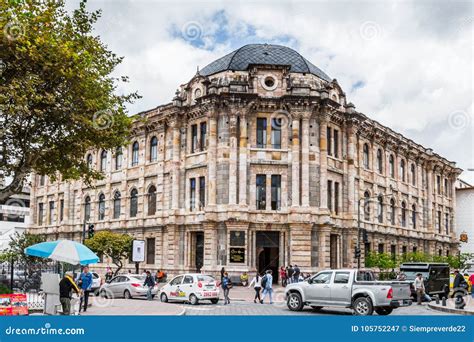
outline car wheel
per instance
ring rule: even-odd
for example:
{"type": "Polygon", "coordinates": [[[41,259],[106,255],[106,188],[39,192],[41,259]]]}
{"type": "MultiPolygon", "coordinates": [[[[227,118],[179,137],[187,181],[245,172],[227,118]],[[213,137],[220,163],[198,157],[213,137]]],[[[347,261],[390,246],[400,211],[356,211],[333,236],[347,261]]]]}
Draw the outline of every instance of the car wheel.
{"type": "Polygon", "coordinates": [[[199,301],[196,295],[192,294],[191,294],[189,298],[189,301],[191,305],[197,305],[199,301]]]}
{"type": "Polygon", "coordinates": [[[217,304],[219,301],[218,297],[217,299],[211,299],[211,303],[213,304],[217,304]]]}
{"type": "Polygon", "coordinates": [[[359,297],[354,301],[353,306],[354,314],[363,316],[372,315],[373,311],[373,307],[372,302],[370,298],[364,297],[359,297]]]}
{"type": "Polygon", "coordinates": [[[151,298],[154,299],[155,297],[155,295],[151,295],[151,298]]]}
{"type": "Polygon", "coordinates": [[[300,311],[302,310],[304,305],[300,294],[296,292],[295,292],[288,294],[287,304],[288,308],[292,311],[300,311]]]}
{"type": "Polygon", "coordinates": [[[165,293],[161,293],[160,298],[161,302],[165,303],[168,302],[168,298],[166,294],[165,293]]]}
{"type": "Polygon", "coordinates": [[[378,307],[380,308],[376,308],[375,311],[378,315],[388,315],[392,313],[393,309],[394,308],[386,307],[378,307]]]}
{"type": "Polygon", "coordinates": [[[125,290],[124,293],[124,298],[127,299],[131,299],[132,297],[129,291],[130,290],[125,290]]]}
{"type": "Polygon", "coordinates": [[[94,293],[94,296],[98,296],[99,294],[99,289],[95,289],[93,293],[94,293]]]}
{"type": "Polygon", "coordinates": [[[318,306],[311,306],[314,312],[315,311],[319,311],[324,307],[318,306]]]}
{"type": "Polygon", "coordinates": [[[104,298],[108,299],[107,291],[103,290],[100,291],[100,296],[104,298]]]}

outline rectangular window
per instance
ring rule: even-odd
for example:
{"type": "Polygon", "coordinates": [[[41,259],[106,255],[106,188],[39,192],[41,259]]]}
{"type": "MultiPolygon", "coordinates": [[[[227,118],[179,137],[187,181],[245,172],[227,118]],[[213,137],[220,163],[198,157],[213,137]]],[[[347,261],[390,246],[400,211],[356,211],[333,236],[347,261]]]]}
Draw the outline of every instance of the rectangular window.
{"type": "Polygon", "coordinates": [[[200,125],[200,150],[203,151],[206,149],[207,143],[207,123],[205,122],[201,122],[200,125]]]}
{"type": "Polygon", "coordinates": [[[39,203],[38,206],[38,225],[40,225],[40,227],[43,223],[44,208],[44,204],[43,203],[39,203]]]}
{"type": "Polygon", "coordinates": [[[327,127],[327,138],[326,136],[327,144],[327,151],[328,155],[332,155],[332,139],[331,128],[329,127],[327,127]]]}
{"type": "Polygon", "coordinates": [[[413,253],[416,253],[417,251],[417,247],[415,246],[414,245],[412,249],[413,253]]]}
{"type": "Polygon", "coordinates": [[[265,118],[257,118],[257,147],[260,148],[264,148],[266,147],[267,133],[267,119],[265,118]]]}
{"type": "Polygon", "coordinates": [[[272,175],[271,178],[271,209],[274,210],[280,210],[281,208],[281,176],[279,175],[272,175]]]}
{"type": "Polygon", "coordinates": [[[147,250],[146,257],[146,263],[149,264],[154,264],[155,262],[155,238],[147,238],[146,241],[146,252],[147,250]]]}
{"type": "Polygon", "coordinates": [[[440,196],[441,192],[441,178],[438,174],[436,177],[438,178],[436,178],[437,180],[437,192],[440,196]]]}
{"type": "Polygon", "coordinates": [[[381,243],[379,244],[378,245],[378,252],[379,254],[384,253],[384,245],[385,244],[381,243]]]}
{"type": "Polygon", "coordinates": [[[266,208],[266,175],[257,175],[256,178],[256,206],[257,210],[265,210],[266,208]]]}
{"type": "Polygon", "coordinates": [[[396,245],[391,245],[391,256],[394,261],[396,258],[396,245]]]}
{"type": "Polygon", "coordinates": [[[331,213],[332,211],[332,182],[333,181],[329,180],[327,182],[327,208],[328,208],[331,213]]]}
{"type": "Polygon", "coordinates": [[[334,138],[334,157],[338,158],[339,156],[339,134],[338,130],[334,130],[333,132],[334,138]]]}
{"type": "Polygon", "coordinates": [[[200,177],[199,178],[199,208],[200,210],[205,207],[205,199],[206,187],[205,178],[206,177],[202,176],[200,177]]]}
{"type": "Polygon", "coordinates": [[[61,199],[60,201],[59,218],[60,222],[62,222],[64,217],[63,214],[64,216],[64,199],[61,199]]]}
{"type": "Polygon", "coordinates": [[[49,212],[48,223],[49,225],[53,224],[54,216],[54,209],[55,209],[54,205],[54,201],[50,201],[49,204],[49,212]]]}
{"type": "Polygon", "coordinates": [[[442,232],[441,225],[442,227],[441,222],[441,211],[438,211],[437,214],[437,224],[438,232],[440,233],[442,232]]]}
{"type": "Polygon", "coordinates": [[[339,182],[335,182],[334,185],[334,210],[336,215],[340,214],[339,213],[339,182]]]}
{"type": "Polygon", "coordinates": [[[282,119],[280,118],[273,118],[272,121],[271,134],[271,138],[272,148],[277,149],[281,149],[281,131],[282,119]]]}
{"type": "Polygon", "coordinates": [[[443,191],[444,190],[443,192],[446,197],[448,194],[448,179],[445,178],[444,181],[444,187],[443,191]]]}
{"type": "Polygon", "coordinates": [[[450,230],[449,225],[449,213],[446,213],[445,216],[445,230],[447,235],[449,235],[450,230]]]}
{"type": "Polygon", "coordinates": [[[195,124],[191,126],[191,153],[194,153],[197,147],[197,125],[195,124]]]}
{"type": "Polygon", "coordinates": [[[195,203],[196,197],[195,199],[196,193],[196,180],[195,178],[191,178],[190,181],[190,209],[192,212],[195,208],[195,203]]]}
{"type": "Polygon", "coordinates": [[[402,255],[406,255],[407,253],[407,246],[402,246],[402,255]]]}

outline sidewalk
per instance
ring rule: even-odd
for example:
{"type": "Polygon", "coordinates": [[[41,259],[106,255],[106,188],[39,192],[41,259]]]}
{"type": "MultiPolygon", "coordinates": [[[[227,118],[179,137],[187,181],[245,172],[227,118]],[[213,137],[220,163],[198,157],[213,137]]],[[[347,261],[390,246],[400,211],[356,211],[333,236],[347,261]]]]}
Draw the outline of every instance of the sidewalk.
{"type": "MultiPolygon", "coordinates": [[[[230,291],[229,298],[230,296],[231,301],[240,301],[253,302],[255,295],[255,291],[253,287],[249,288],[241,286],[234,286],[230,291]]],[[[279,285],[273,285],[273,292],[272,296],[273,302],[286,302],[285,297],[285,288],[279,285]]],[[[220,300],[223,301],[223,292],[220,288],[220,300]]],[[[262,291],[260,291],[260,295],[262,296],[262,291]]],[[[266,297],[265,301],[269,301],[266,297]]]]}
{"type": "Polygon", "coordinates": [[[107,299],[99,297],[90,297],[90,301],[92,305],[88,308],[87,312],[82,312],[79,314],[84,316],[93,315],[170,315],[175,316],[184,315],[185,309],[183,305],[176,303],[171,304],[165,303],[161,303],[159,299],[155,298],[154,300],[149,301],[145,299],[138,298],[134,299],[107,299]]]}
{"type": "Polygon", "coordinates": [[[446,306],[442,306],[442,302],[438,303],[437,305],[435,301],[433,301],[428,304],[429,308],[439,311],[449,313],[455,314],[470,315],[474,315],[474,299],[470,296],[463,296],[464,300],[466,304],[464,308],[462,309],[457,309],[455,308],[454,299],[448,299],[446,303],[446,306]]]}

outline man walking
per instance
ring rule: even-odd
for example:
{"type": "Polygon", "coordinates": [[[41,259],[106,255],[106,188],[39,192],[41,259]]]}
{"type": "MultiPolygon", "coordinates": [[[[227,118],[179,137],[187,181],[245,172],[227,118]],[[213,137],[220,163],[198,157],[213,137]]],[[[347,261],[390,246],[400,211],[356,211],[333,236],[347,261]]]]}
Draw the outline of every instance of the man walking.
{"type": "Polygon", "coordinates": [[[421,305],[422,301],[423,296],[424,298],[425,293],[425,289],[423,277],[421,273],[418,273],[417,276],[414,281],[414,286],[417,296],[417,305],[421,305]]]}
{"type": "Polygon", "coordinates": [[[71,295],[73,290],[77,294],[79,294],[79,289],[75,283],[73,279],[73,273],[70,271],[68,271],[63,278],[59,283],[60,298],[60,302],[62,307],[62,315],[70,315],[71,309],[71,295]]]}
{"type": "Polygon", "coordinates": [[[272,285],[273,279],[272,274],[272,270],[267,270],[267,271],[265,275],[262,279],[263,296],[262,297],[260,301],[262,305],[267,294],[269,295],[270,304],[273,304],[272,297],[273,290],[272,285]]]}
{"type": "Polygon", "coordinates": [[[79,307],[79,312],[81,312],[82,304],[84,301],[83,311],[86,312],[87,310],[89,295],[91,290],[92,284],[92,273],[89,272],[89,268],[88,266],[84,266],[83,271],[81,274],[79,279],[80,287],[83,293],[82,294],[79,307]]]}
{"type": "Polygon", "coordinates": [[[294,282],[297,283],[299,282],[300,273],[301,273],[299,268],[295,263],[293,277],[294,278],[294,282]]]}
{"type": "Polygon", "coordinates": [[[152,291],[155,285],[155,282],[152,276],[151,275],[150,271],[147,271],[146,273],[146,277],[143,286],[147,286],[148,287],[147,292],[147,300],[152,300],[152,291]]]}

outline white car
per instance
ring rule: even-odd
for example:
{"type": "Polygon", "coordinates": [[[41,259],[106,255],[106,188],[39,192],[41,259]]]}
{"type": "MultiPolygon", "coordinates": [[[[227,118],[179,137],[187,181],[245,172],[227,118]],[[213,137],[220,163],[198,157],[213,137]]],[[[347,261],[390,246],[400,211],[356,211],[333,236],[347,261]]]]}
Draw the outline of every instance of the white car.
{"type": "Polygon", "coordinates": [[[91,291],[95,294],[93,295],[97,295],[99,294],[99,290],[102,284],[102,282],[101,278],[99,274],[95,272],[91,272],[93,277],[92,282],[91,291]]]}
{"type": "Polygon", "coordinates": [[[201,300],[210,300],[212,304],[217,304],[219,300],[219,289],[216,285],[216,282],[214,278],[210,276],[201,274],[186,274],[182,275],[178,275],[160,289],[160,299],[162,302],[175,301],[188,302],[194,305],[198,304],[201,300]]]}

